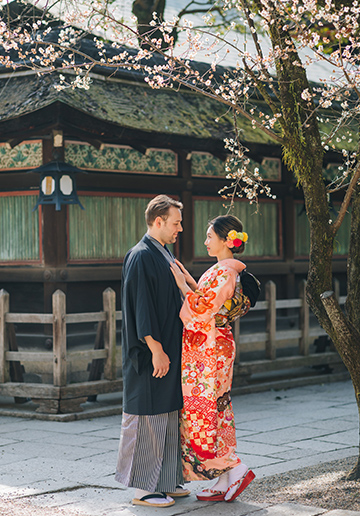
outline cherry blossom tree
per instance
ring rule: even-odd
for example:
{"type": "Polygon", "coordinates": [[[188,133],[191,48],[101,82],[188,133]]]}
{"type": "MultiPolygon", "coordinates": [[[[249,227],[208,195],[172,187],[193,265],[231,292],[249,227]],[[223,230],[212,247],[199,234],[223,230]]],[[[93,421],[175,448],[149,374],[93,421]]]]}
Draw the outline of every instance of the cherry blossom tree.
{"type": "MultiPolygon", "coordinates": [[[[360,109],[360,78],[359,67],[360,33],[359,29],[360,5],[359,0],[352,0],[342,4],[332,0],[223,0],[210,3],[199,24],[184,16],[165,19],[166,11],[164,1],[160,12],[142,22],[139,17],[125,20],[116,1],[96,0],[89,2],[49,0],[41,4],[34,2],[43,14],[32,26],[8,24],[4,15],[0,25],[1,65],[18,67],[13,58],[15,54],[40,73],[60,73],[58,87],[91,87],[91,72],[96,67],[141,70],[147,83],[153,88],[174,88],[185,87],[216,100],[232,113],[234,122],[234,136],[224,142],[230,156],[224,168],[230,183],[221,193],[224,197],[244,196],[255,203],[260,196],[273,196],[257,170],[251,171],[248,166],[249,161],[237,121],[240,116],[249,120],[254,128],[267,134],[282,147],[284,162],[295,178],[303,193],[310,230],[310,245],[307,299],[319,322],[332,340],[351,376],[360,413],[360,239],[360,163],[358,157],[358,117],[360,109]],[[351,233],[348,264],[346,311],[342,311],[332,290],[332,262],[335,239],[345,215],[351,208],[351,233]],[[338,174],[331,183],[325,182],[323,174],[324,157],[330,152],[339,152],[341,160],[338,174]],[[86,55],[78,44],[87,32],[99,34],[94,41],[98,55],[86,55]],[[46,18],[48,13],[55,15],[61,6],[61,16],[68,26],[54,33],[46,18]],[[339,191],[343,193],[341,206],[335,220],[329,209],[329,195],[339,191]],[[315,83],[309,80],[309,71],[315,67],[326,72],[315,83]],[[233,67],[226,69],[220,66],[233,55],[233,67]],[[76,77],[70,80],[66,73],[68,69],[76,70],[76,77]],[[196,60],[207,60],[208,66],[199,67],[196,60]],[[255,100],[260,100],[267,108],[260,111],[255,100]]],[[[360,458],[349,477],[360,478],[360,458]]]]}

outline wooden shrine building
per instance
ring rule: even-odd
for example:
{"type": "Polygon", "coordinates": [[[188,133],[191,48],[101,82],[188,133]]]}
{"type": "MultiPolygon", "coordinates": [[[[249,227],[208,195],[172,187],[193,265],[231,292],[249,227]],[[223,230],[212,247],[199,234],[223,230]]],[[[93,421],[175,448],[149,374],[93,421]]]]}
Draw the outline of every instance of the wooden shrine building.
{"type": "MultiPolygon", "coordinates": [[[[150,89],[139,71],[118,71],[96,66],[92,71],[90,89],[55,89],[61,80],[58,72],[40,74],[10,52],[10,57],[18,60],[15,69],[0,65],[0,395],[23,401],[31,400],[39,404],[38,412],[55,414],[79,411],[89,395],[122,391],[119,329],[121,316],[120,285],[122,262],[126,253],[145,233],[144,211],[149,199],[163,192],[183,202],[183,231],[174,247],[175,254],[197,278],[211,263],[204,245],[207,221],[227,211],[218,191],[226,185],[224,138],[232,137],[233,116],[219,103],[186,89],[150,89]],[[75,204],[38,204],[44,190],[55,199],[58,183],[67,196],[74,196],[75,204]],[[67,333],[67,324],[75,328],[67,333]],[[27,375],[23,376],[24,363],[27,375]]],[[[321,357],[309,351],[310,336],[325,334],[321,329],[309,333],[309,315],[300,281],[306,278],[308,267],[309,231],[302,194],[281,159],[281,148],[264,133],[255,130],[249,120],[239,118],[243,144],[248,148],[252,167],[257,166],[276,198],[261,198],[258,210],[245,199],[236,199],[233,213],[242,220],[249,239],[243,260],[264,285],[272,279],[272,301],[260,302],[254,310],[269,310],[259,318],[251,331],[260,332],[266,321],[271,321],[256,342],[266,346],[262,365],[241,363],[238,349],[233,385],[240,385],[254,372],[335,363],[341,360],[335,352],[321,357]],[[293,298],[291,306],[301,308],[300,329],[286,332],[281,341],[287,342],[290,334],[299,341],[300,357],[287,358],[276,365],[276,297],[281,300],[280,307],[287,312],[286,300],[293,298]]],[[[334,274],[340,281],[342,298],[345,293],[346,258],[349,240],[349,220],[345,220],[338,236],[334,260],[334,274]]],[[[92,39],[84,36],[79,47],[86,54],[96,56],[97,50],[92,39]]],[[[327,173],[337,169],[335,155],[327,153],[327,173]]],[[[239,340],[252,353],[254,340],[251,335],[239,340]]],[[[14,19],[22,6],[12,2],[14,19]]],[[[76,77],[69,71],[63,74],[69,83],[76,77]]],[[[205,71],[208,66],[198,62],[199,71],[205,71]]],[[[117,51],[107,44],[106,49],[110,55],[117,51]]],[[[331,201],[335,211],[338,200],[335,196],[331,201]]],[[[35,8],[30,6],[29,23],[35,8]]]]}
{"type": "MultiPolygon", "coordinates": [[[[10,293],[12,310],[50,312],[52,293],[59,288],[67,294],[68,312],[98,310],[101,305],[101,292],[109,286],[119,293],[122,260],[128,249],[138,241],[146,230],[143,213],[148,200],[161,192],[176,196],[184,203],[184,229],[174,251],[196,277],[211,263],[203,244],[207,221],[212,217],[226,212],[218,192],[226,183],[224,167],[225,154],[223,140],[232,133],[232,115],[220,104],[183,88],[178,92],[169,89],[153,90],[144,81],[141,72],[94,69],[89,90],[67,88],[59,92],[55,87],[60,81],[58,73],[38,74],[21,65],[15,70],[2,66],[0,70],[0,287],[10,293]],[[44,205],[33,211],[39,195],[39,174],[31,171],[52,161],[64,162],[81,170],[76,175],[77,193],[84,210],[78,205],[63,206],[58,212],[53,205],[44,205]]],[[[280,297],[296,297],[298,281],[307,275],[308,230],[302,195],[281,159],[281,148],[262,132],[254,130],[247,118],[240,121],[243,141],[253,162],[271,187],[276,199],[260,199],[260,213],[244,199],[236,200],[234,213],[240,217],[249,236],[245,260],[249,269],[264,283],[270,279],[276,283],[280,297]]],[[[340,279],[344,279],[349,231],[346,223],[341,231],[334,261],[334,270],[340,279]]],[[[96,52],[92,39],[83,39],[81,49],[90,54],[96,52]]]]}

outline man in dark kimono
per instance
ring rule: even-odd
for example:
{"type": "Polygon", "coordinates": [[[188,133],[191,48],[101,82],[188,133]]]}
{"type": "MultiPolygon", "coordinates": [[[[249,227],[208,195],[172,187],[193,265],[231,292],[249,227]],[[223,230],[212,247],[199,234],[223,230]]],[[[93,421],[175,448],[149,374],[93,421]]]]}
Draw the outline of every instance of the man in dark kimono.
{"type": "Polygon", "coordinates": [[[182,325],[179,315],[182,302],[180,294],[169,265],[175,259],[165,245],[175,243],[178,233],[182,231],[182,204],[164,195],[159,195],[148,204],[145,214],[148,230],[140,242],[127,253],[124,261],[122,279],[122,337],[124,390],[123,395],[123,417],[116,476],[116,480],[129,487],[136,487],[133,504],[160,507],[166,507],[174,503],[173,496],[185,496],[190,493],[179,485],[183,482],[179,433],[179,411],[182,407],[181,368],[181,353],[182,325]]]}

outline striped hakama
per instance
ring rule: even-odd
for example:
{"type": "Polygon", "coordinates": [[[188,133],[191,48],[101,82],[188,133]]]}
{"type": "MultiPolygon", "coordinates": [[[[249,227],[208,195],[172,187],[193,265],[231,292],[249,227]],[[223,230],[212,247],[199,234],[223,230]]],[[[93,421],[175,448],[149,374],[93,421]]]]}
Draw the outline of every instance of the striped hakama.
{"type": "Polygon", "coordinates": [[[133,487],[151,492],[174,492],[177,485],[182,484],[183,480],[179,428],[179,411],[155,415],[141,415],[123,414],[117,466],[115,480],[128,487],[133,487]]]}

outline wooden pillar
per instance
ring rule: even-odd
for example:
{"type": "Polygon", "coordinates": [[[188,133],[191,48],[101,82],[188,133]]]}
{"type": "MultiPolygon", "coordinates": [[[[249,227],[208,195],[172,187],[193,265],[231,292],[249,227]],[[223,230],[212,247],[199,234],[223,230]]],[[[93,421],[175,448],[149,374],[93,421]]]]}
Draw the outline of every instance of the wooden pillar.
{"type": "Polygon", "coordinates": [[[104,347],[108,352],[104,367],[104,378],[108,380],[116,380],[116,302],[115,291],[108,287],[103,294],[103,308],[106,315],[106,320],[104,340],[104,347]]]}
{"type": "Polygon", "coordinates": [[[306,280],[302,280],[300,287],[300,298],[302,301],[302,305],[300,311],[300,323],[301,337],[299,341],[299,353],[302,355],[309,355],[309,307],[306,300],[306,280]]]}
{"type": "Polygon", "coordinates": [[[67,380],[66,333],[66,296],[61,290],[57,290],[52,296],[53,304],[53,382],[54,386],[62,387],[66,386],[67,380]]]}
{"type": "Polygon", "coordinates": [[[5,360],[5,355],[9,348],[7,330],[5,318],[7,313],[9,312],[9,294],[3,288],[0,292],[0,383],[4,383],[10,381],[10,371],[9,362],[5,360]]]}
{"type": "MultiPolygon", "coordinates": [[[[62,206],[60,211],[55,211],[55,205],[42,205],[42,221],[43,257],[45,269],[44,274],[44,309],[45,313],[51,313],[52,307],[52,296],[54,292],[60,288],[66,293],[66,283],[55,282],[54,273],[52,269],[57,268],[65,267],[67,260],[67,210],[66,206],[62,206]]],[[[49,139],[43,139],[43,164],[56,160],[64,160],[64,144],[63,135],[61,130],[54,130],[49,139]]]]}
{"type": "Polygon", "coordinates": [[[282,219],[283,221],[284,245],[284,257],[286,261],[292,262],[295,257],[295,221],[294,204],[294,200],[293,196],[285,195],[283,203],[283,215],[282,219]]]}
{"type": "MultiPolygon", "coordinates": [[[[44,304],[44,313],[52,313],[52,297],[55,291],[61,289],[65,294],[67,291],[67,283],[55,282],[55,268],[65,267],[67,259],[66,218],[67,211],[64,205],[59,212],[55,210],[55,205],[44,205],[41,207],[42,213],[42,240],[44,271],[43,296],[44,304]]],[[[43,139],[43,165],[55,160],[64,160],[64,144],[62,131],[58,130],[54,130],[48,139],[43,139]]],[[[45,324],[44,333],[48,338],[51,347],[51,338],[53,330],[51,326],[45,324]]]]}
{"type": "Polygon", "coordinates": [[[181,251],[181,259],[187,268],[192,262],[193,260],[193,234],[194,230],[193,223],[193,206],[192,193],[188,191],[182,191],[182,201],[184,206],[183,213],[183,233],[181,251]]]}
{"type": "MultiPolygon", "coordinates": [[[[43,219],[43,249],[45,266],[56,267],[66,266],[66,206],[62,206],[60,211],[55,211],[55,205],[42,205],[43,219]]],[[[51,139],[43,139],[43,164],[56,160],[64,161],[64,145],[63,136],[61,131],[53,131],[51,139]]]]}
{"type": "Polygon", "coordinates": [[[181,193],[181,198],[184,206],[183,211],[183,233],[181,237],[181,260],[187,268],[192,263],[193,259],[193,203],[192,192],[193,184],[191,178],[191,154],[185,152],[178,152],[179,175],[183,178],[185,187],[181,193]]]}
{"type": "MultiPolygon", "coordinates": [[[[297,297],[296,288],[296,283],[294,271],[295,251],[295,219],[294,198],[295,188],[293,178],[293,174],[289,171],[284,163],[282,163],[282,174],[286,189],[286,194],[283,199],[282,206],[283,206],[282,215],[282,236],[284,245],[283,249],[285,262],[290,264],[289,272],[286,277],[285,282],[285,290],[287,298],[290,299],[297,297]]],[[[289,315],[295,311],[289,310],[289,315]]]]}
{"type": "Polygon", "coordinates": [[[276,284],[272,281],[266,282],[265,291],[265,298],[268,302],[268,306],[266,314],[267,330],[267,338],[265,346],[265,350],[266,358],[273,361],[276,357],[276,284]]]}

